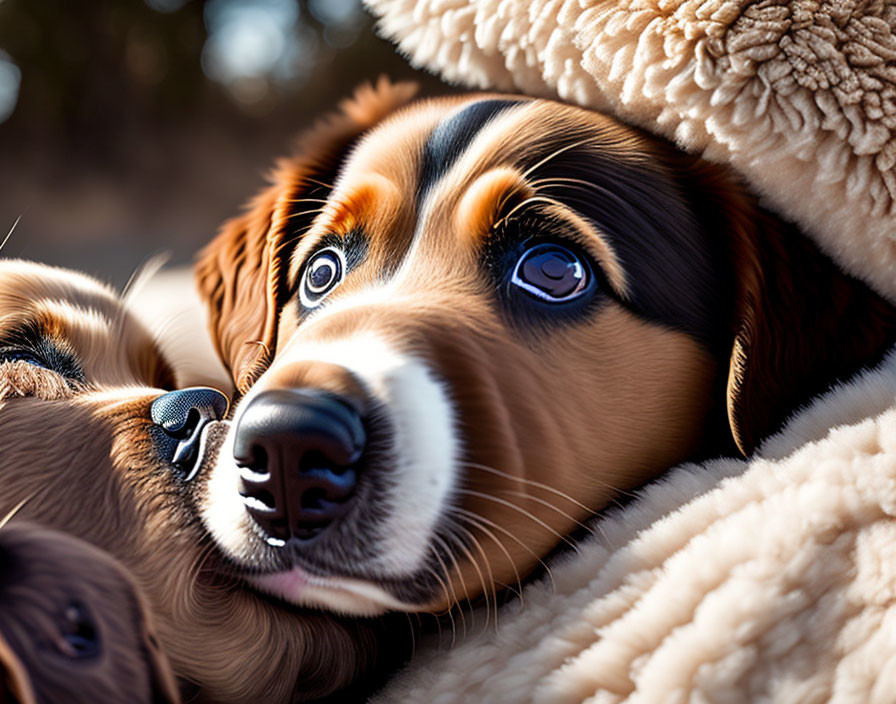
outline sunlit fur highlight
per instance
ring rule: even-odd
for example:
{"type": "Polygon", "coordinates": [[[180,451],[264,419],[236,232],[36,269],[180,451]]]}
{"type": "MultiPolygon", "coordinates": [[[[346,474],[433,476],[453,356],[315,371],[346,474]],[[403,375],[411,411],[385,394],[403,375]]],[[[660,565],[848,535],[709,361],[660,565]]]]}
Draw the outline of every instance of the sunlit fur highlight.
{"type": "Polygon", "coordinates": [[[31,520],[81,538],[119,558],[145,593],[154,614],[160,640],[178,677],[191,684],[191,702],[243,701],[288,702],[319,698],[347,685],[370,671],[378,654],[371,628],[364,621],[354,624],[317,613],[302,613],[280,606],[228,577],[192,510],[187,488],[177,484],[173,469],[158,457],[150,438],[149,404],[162,393],[167,366],[150,336],[118,300],[112,290],[78,274],[19,261],[0,261],[0,339],[9,327],[31,320],[45,323],[52,335],[73,354],[85,374],[78,383],[23,361],[0,363],[0,423],[4,436],[0,456],[4,474],[0,510],[2,516],[26,500],[14,520],[31,520]]]}

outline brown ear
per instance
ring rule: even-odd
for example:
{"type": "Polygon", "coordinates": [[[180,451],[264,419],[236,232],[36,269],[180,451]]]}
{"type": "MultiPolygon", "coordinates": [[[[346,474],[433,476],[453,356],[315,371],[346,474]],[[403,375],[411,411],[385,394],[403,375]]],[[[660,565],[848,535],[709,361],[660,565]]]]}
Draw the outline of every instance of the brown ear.
{"type": "Polygon", "coordinates": [[[279,162],[272,175],[272,184],[252,200],[244,214],[226,223],[216,238],[200,253],[196,268],[199,292],[209,311],[211,333],[219,355],[229,370],[238,390],[244,393],[270,362],[276,337],[278,313],[286,293],[283,286],[290,253],[312,220],[314,209],[307,199],[325,199],[348,148],[360,134],[412,99],[418,87],[412,83],[392,83],[382,77],[375,86],[364,85],[334,113],[325,118],[300,137],[296,154],[279,162]]]}
{"type": "Polygon", "coordinates": [[[141,635],[150,670],[153,704],[181,704],[181,699],[176,680],[167,657],[162,651],[157,639],[154,634],[148,621],[144,618],[141,625],[141,635]]]}
{"type": "Polygon", "coordinates": [[[792,412],[835,382],[877,362],[896,341],[896,309],[861,282],[843,273],[793,226],[757,209],[748,222],[735,227],[733,252],[736,277],[736,326],[727,387],[727,404],[730,427],[737,445],[745,455],[752,453],[759,441],[779,428],[792,412]]]}
{"type": "Polygon", "coordinates": [[[2,682],[0,682],[0,703],[31,704],[37,704],[27,672],[19,659],[12,651],[4,638],[0,637],[0,667],[2,667],[2,682]]]}

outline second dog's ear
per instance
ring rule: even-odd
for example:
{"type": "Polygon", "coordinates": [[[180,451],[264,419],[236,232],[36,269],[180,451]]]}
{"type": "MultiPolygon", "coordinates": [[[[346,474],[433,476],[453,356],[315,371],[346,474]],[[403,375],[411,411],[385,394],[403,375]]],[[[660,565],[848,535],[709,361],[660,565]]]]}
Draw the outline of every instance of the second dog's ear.
{"type": "Polygon", "coordinates": [[[218,235],[199,255],[196,270],[198,289],[208,311],[213,341],[238,390],[244,393],[271,361],[276,337],[278,314],[285,297],[284,281],[290,253],[312,220],[314,208],[308,208],[309,199],[325,199],[349,148],[358,137],[393,111],[409,102],[418,88],[412,83],[393,83],[381,78],[375,86],[362,86],[332,114],[322,120],[300,137],[296,154],[279,162],[273,173],[272,184],[252,200],[245,213],[225,223],[218,235]]]}
{"type": "Polygon", "coordinates": [[[152,704],[181,704],[181,699],[176,680],[168,660],[161,648],[151,626],[144,617],[141,624],[141,636],[149,666],[152,692],[152,704]]]}

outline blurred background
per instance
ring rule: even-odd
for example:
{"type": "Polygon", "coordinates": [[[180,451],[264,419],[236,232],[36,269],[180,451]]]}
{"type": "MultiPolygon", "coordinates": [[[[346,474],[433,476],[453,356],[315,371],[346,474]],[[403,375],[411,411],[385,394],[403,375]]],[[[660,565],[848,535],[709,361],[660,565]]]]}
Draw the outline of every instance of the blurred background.
{"type": "Polygon", "coordinates": [[[263,184],[265,172],[277,156],[287,151],[297,132],[361,83],[381,75],[421,81],[424,95],[449,91],[434,78],[412,70],[390,44],[376,37],[372,20],[355,0],[0,0],[0,239],[21,218],[2,254],[81,269],[120,286],[147,257],[167,250],[173,264],[187,264],[224,219],[233,214],[263,184]]]}

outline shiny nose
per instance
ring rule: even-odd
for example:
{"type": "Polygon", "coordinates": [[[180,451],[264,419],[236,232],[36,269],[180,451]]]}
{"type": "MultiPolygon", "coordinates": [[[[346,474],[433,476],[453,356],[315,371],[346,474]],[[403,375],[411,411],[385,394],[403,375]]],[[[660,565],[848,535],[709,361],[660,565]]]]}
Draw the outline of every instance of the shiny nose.
{"type": "Polygon", "coordinates": [[[291,537],[306,540],[314,537],[349,510],[357,481],[357,464],[364,450],[366,436],[361,417],[348,405],[332,394],[311,389],[268,390],[258,394],[247,406],[237,422],[234,439],[234,457],[241,470],[240,492],[249,513],[264,532],[270,545],[281,546],[291,537]]]}
{"type": "Polygon", "coordinates": [[[160,452],[174,466],[186,472],[194,466],[199,446],[202,429],[209,422],[223,419],[227,414],[229,402],[225,395],[214,389],[202,387],[195,387],[167,393],[155,399],[150,406],[151,421],[162,431],[158,444],[160,452]]]}

